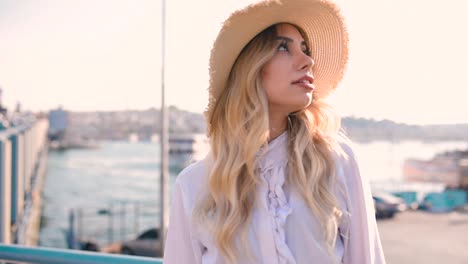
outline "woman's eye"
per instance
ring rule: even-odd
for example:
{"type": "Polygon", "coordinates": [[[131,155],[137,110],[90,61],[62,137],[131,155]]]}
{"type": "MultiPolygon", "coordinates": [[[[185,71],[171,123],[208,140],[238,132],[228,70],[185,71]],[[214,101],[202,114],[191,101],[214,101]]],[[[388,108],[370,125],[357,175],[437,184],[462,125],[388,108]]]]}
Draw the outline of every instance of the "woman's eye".
{"type": "MultiPolygon", "coordinates": [[[[277,49],[279,51],[289,51],[288,47],[288,43],[286,42],[281,42],[277,49]]],[[[304,47],[302,51],[305,54],[309,56],[311,56],[311,50],[309,48],[305,47],[304,47]]]]}
{"type": "Polygon", "coordinates": [[[287,43],[286,42],[282,42],[278,47],[277,50],[282,51],[288,51],[287,43]]]}

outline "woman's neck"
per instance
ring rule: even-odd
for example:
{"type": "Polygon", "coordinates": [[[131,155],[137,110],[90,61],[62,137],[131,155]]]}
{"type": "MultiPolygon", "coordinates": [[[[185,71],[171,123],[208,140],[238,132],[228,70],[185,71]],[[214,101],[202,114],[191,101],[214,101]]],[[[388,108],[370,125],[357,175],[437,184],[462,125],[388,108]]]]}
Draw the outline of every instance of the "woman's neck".
{"type": "Polygon", "coordinates": [[[269,121],[270,125],[269,130],[269,137],[268,142],[270,142],[282,134],[287,128],[287,116],[271,115],[270,114],[269,121]]]}

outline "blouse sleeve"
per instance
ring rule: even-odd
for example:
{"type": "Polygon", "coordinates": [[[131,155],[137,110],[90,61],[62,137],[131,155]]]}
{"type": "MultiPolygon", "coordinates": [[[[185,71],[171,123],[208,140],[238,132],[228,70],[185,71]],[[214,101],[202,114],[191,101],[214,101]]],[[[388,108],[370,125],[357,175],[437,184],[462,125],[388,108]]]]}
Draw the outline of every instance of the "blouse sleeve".
{"type": "Polygon", "coordinates": [[[164,264],[179,264],[194,263],[201,264],[202,247],[201,243],[197,240],[193,238],[191,227],[188,214],[184,204],[184,198],[183,191],[178,181],[176,181],[174,188],[172,202],[171,200],[170,218],[164,252],[164,264]]]}
{"type": "Polygon", "coordinates": [[[345,170],[346,186],[348,194],[348,206],[350,215],[349,224],[349,234],[347,246],[344,257],[344,264],[386,264],[376,221],[374,205],[369,182],[364,176],[360,174],[359,167],[352,149],[348,146],[343,147],[348,156],[345,162],[345,170]]]}

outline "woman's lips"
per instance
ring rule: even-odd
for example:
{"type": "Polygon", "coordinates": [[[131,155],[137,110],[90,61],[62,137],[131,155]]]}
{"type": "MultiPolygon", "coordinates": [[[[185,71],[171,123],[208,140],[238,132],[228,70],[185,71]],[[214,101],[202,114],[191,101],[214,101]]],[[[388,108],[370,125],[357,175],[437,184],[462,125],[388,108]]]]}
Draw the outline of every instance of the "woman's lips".
{"type": "Polygon", "coordinates": [[[293,82],[292,84],[297,85],[310,90],[314,90],[315,89],[315,85],[312,83],[314,82],[314,78],[310,75],[304,75],[303,77],[293,82]]]}
{"type": "Polygon", "coordinates": [[[297,82],[293,83],[293,84],[304,88],[312,91],[315,89],[315,85],[311,83],[304,81],[300,81],[302,82],[297,82]]]}

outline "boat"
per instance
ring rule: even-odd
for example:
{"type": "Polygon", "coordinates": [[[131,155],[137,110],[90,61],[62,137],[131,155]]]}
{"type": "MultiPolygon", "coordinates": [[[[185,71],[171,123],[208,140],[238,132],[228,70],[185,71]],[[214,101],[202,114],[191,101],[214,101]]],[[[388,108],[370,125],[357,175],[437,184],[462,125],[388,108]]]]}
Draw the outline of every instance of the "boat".
{"type": "Polygon", "coordinates": [[[139,140],[138,134],[136,133],[130,133],[128,136],[128,142],[133,143],[137,143],[139,140]]]}
{"type": "Polygon", "coordinates": [[[95,149],[100,148],[100,143],[94,140],[77,137],[67,137],[59,140],[50,140],[49,143],[49,150],[63,151],[71,149],[95,149]]]}
{"type": "Polygon", "coordinates": [[[178,134],[170,134],[169,139],[169,163],[171,171],[179,171],[191,164],[198,161],[202,160],[207,154],[209,150],[209,143],[208,139],[205,134],[197,133],[180,133],[178,134]]]}
{"type": "Polygon", "coordinates": [[[403,167],[403,176],[405,181],[410,182],[418,182],[443,183],[448,188],[468,188],[468,150],[462,151],[455,151],[439,153],[429,160],[409,159],[405,160],[403,167]]]}

